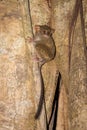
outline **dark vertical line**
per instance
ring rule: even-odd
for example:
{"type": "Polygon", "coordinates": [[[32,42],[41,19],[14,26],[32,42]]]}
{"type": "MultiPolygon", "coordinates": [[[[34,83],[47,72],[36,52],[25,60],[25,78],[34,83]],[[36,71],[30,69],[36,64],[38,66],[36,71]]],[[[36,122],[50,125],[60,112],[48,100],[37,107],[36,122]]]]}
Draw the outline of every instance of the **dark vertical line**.
{"type": "Polygon", "coordinates": [[[61,76],[60,72],[59,74],[58,80],[57,84],[57,87],[55,95],[55,97],[56,103],[55,101],[56,105],[56,108],[54,116],[55,117],[54,120],[53,130],[56,130],[57,123],[58,111],[58,105],[59,101],[60,89],[61,76]]]}
{"type": "MultiPolygon", "coordinates": [[[[84,53],[87,59],[87,54],[86,45],[86,39],[85,26],[84,16],[83,11],[83,5],[82,0],[80,0],[80,15],[81,21],[82,33],[83,39],[84,49],[84,53]]],[[[87,60],[86,61],[86,67],[87,65],[87,60]]],[[[87,71],[87,66],[86,68],[86,73],[87,71]]]]}
{"type": "Polygon", "coordinates": [[[54,114],[54,121],[53,121],[53,130],[56,130],[56,125],[57,125],[57,115],[59,115],[57,114],[58,113],[58,102],[59,102],[59,94],[60,94],[60,81],[61,81],[61,74],[59,72],[58,81],[57,81],[57,87],[56,87],[55,96],[54,96],[53,105],[52,105],[52,112],[51,112],[51,116],[50,117],[48,125],[50,125],[53,115],[54,114]],[[54,110],[55,110],[55,113],[54,113],[54,110]],[[55,106],[57,107],[55,108],[55,106]],[[56,109],[56,110],[55,109],[56,109]]]}
{"type": "Polygon", "coordinates": [[[86,40],[85,29],[85,25],[83,13],[83,5],[82,0],[80,0],[80,14],[81,22],[82,32],[83,38],[83,42],[86,46],[86,40]]]}
{"type": "Polygon", "coordinates": [[[71,22],[69,28],[69,71],[70,69],[71,55],[73,43],[73,38],[75,27],[77,21],[78,13],[79,15],[80,4],[80,0],[76,0],[76,1],[73,11],[71,22]]]}
{"type": "Polygon", "coordinates": [[[30,19],[31,28],[33,39],[34,37],[33,28],[32,24],[33,26],[32,21],[31,13],[30,6],[30,1],[28,0],[28,7],[30,19]]]}

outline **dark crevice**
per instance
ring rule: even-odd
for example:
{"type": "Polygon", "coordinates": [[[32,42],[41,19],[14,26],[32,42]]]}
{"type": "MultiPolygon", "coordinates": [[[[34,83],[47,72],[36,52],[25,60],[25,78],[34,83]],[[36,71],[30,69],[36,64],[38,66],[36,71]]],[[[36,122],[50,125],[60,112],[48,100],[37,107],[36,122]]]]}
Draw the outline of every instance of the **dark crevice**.
{"type": "Polygon", "coordinates": [[[49,122],[49,126],[50,124],[53,116],[54,114],[53,126],[53,130],[56,130],[57,121],[58,109],[59,96],[60,92],[60,84],[61,78],[61,74],[59,73],[57,84],[57,85],[54,98],[52,108],[51,116],[49,122]]]}

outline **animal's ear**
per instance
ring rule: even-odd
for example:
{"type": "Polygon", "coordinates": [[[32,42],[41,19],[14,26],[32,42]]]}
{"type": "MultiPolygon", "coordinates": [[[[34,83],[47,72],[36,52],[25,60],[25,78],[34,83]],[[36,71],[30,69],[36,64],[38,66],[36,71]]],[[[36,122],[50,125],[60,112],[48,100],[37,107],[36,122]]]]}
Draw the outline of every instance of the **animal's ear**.
{"type": "Polygon", "coordinates": [[[52,35],[55,31],[55,29],[51,29],[51,33],[52,35]]]}

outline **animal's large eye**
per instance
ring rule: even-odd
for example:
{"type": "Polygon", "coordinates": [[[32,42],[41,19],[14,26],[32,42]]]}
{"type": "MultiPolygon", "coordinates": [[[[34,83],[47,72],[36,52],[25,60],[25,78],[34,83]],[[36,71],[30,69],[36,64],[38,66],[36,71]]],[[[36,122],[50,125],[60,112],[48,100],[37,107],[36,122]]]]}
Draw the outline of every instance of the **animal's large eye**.
{"type": "Polygon", "coordinates": [[[43,34],[46,34],[46,30],[43,30],[43,34]]]}
{"type": "Polygon", "coordinates": [[[47,31],[47,35],[50,35],[50,31],[47,31]]]}
{"type": "Polygon", "coordinates": [[[46,31],[44,29],[43,34],[46,34],[46,31]]]}

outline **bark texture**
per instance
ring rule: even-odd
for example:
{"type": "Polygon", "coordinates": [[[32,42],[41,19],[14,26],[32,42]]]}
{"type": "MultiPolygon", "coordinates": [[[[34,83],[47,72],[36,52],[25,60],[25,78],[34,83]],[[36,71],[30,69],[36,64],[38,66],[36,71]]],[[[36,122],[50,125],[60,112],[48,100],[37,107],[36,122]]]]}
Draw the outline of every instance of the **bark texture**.
{"type": "Polygon", "coordinates": [[[87,115],[86,117],[87,111],[87,65],[86,48],[86,44],[84,42],[82,32],[81,24],[80,13],[77,20],[77,22],[74,33],[73,40],[72,52],[71,56],[70,77],[69,95],[69,111],[70,121],[71,123],[70,130],[80,130],[78,129],[86,130],[87,128],[87,115]]]}
{"type": "MultiPolygon", "coordinates": [[[[52,23],[54,28],[56,28],[55,36],[54,37],[57,49],[57,52],[55,60],[59,69],[60,74],[61,73],[65,89],[67,94],[68,100],[68,113],[70,110],[70,114],[69,112],[68,115],[67,122],[68,120],[69,117],[69,122],[66,123],[68,123],[69,130],[75,130],[80,129],[85,130],[87,129],[87,125],[86,123],[87,121],[86,116],[82,117],[84,114],[79,114],[81,113],[85,113],[85,115],[86,115],[87,111],[86,107],[87,101],[86,103],[87,97],[86,86],[87,84],[86,79],[87,75],[86,71],[87,67],[86,62],[86,58],[87,58],[84,51],[86,48],[83,43],[82,38],[81,21],[79,20],[77,21],[78,27],[77,32],[75,29],[73,50],[72,53],[71,58],[73,61],[72,65],[71,66],[72,70],[69,74],[69,48],[68,39],[69,31],[69,27],[71,20],[73,12],[73,10],[76,1],[64,0],[66,1],[61,1],[55,0],[57,1],[52,1],[53,17],[52,23]],[[78,77],[78,75],[75,75],[78,73],[79,75],[79,69],[73,69],[78,67],[85,68],[81,71],[80,71],[84,78],[78,77]],[[76,55],[79,51],[78,61],[79,59],[78,63],[76,58],[75,60],[76,55]],[[82,92],[82,86],[84,86],[83,89],[84,92],[82,92]],[[77,43],[80,42],[80,45],[77,43]],[[77,42],[75,41],[75,40],[79,41],[77,42]],[[84,105],[84,106],[82,105],[83,103],[84,105]],[[77,73],[76,72],[76,70],[77,70],[77,73]],[[75,96],[78,95],[80,96],[75,96]],[[76,100],[77,97],[77,102],[76,100]],[[84,123],[81,122],[83,121],[84,123]],[[81,49],[82,47],[82,51],[81,49]],[[78,84],[77,82],[78,80],[78,84]],[[74,99],[75,97],[75,101],[74,99]],[[83,65],[80,65],[81,64],[83,65]],[[82,72],[83,71],[85,72],[82,72]],[[82,74],[83,73],[85,74],[82,74]],[[82,85],[83,84],[85,85],[82,85]]],[[[83,1],[84,11],[85,29],[86,31],[86,23],[87,19],[86,18],[87,12],[86,1],[83,1]]],[[[57,129],[62,129],[60,130],[66,129],[66,130],[68,129],[58,126],[57,125],[57,129]]],[[[60,103],[59,101],[59,106],[62,105],[62,100],[60,103]]],[[[86,39],[87,37],[87,32],[86,34],[86,39]]],[[[62,99],[65,100],[65,99],[66,98],[62,99]]],[[[61,101],[61,96],[60,99],[61,101]]],[[[62,117],[61,119],[63,119],[62,117]]],[[[59,110],[60,112],[60,109],[59,110]]]]}
{"type": "MultiPolygon", "coordinates": [[[[28,0],[0,0],[0,88],[1,86],[0,93],[0,130],[46,130],[46,117],[44,107],[43,108],[40,118],[37,120],[34,119],[35,112],[36,112],[40,94],[40,79],[38,69],[38,65],[33,59],[34,54],[35,56],[35,51],[32,45],[27,41],[27,37],[33,37],[32,30],[34,33],[34,25],[43,25],[45,24],[50,26],[55,29],[55,33],[53,36],[56,46],[56,56],[54,60],[47,63],[43,66],[42,71],[44,79],[45,87],[45,96],[47,112],[47,116],[48,120],[50,119],[52,108],[53,101],[57,84],[58,76],[60,71],[62,78],[62,82],[60,91],[57,122],[56,130],[87,130],[87,105],[87,64],[86,47],[83,43],[81,26],[80,15],[78,18],[73,39],[74,44],[73,44],[71,56],[71,60],[70,73],[69,72],[69,44],[68,40],[69,32],[69,26],[71,19],[75,2],[77,0],[30,0],[30,6],[29,6],[28,0]],[[48,8],[50,4],[51,8],[48,8]],[[32,23],[30,22],[32,17],[32,23]],[[29,7],[30,7],[30,14],[29,11],[29,7]]],[[[86,39],[87,41],[87,0],[83,0],[85,25],[86,39]]],[[[50,130],[52,130],[53,125],[51,120],[50,130]]]]}
{"type": "Polygon", "coordinates": [[[34,128],[34,117],[33,119],[34,113],[34,102],[32,93],[34,88],[32,87],[32,83],[34,82],[32,74],[31,64],[30,63],[29,56],[25,42],[24,37],[24,33],[22,21],[22,17],[21,8],[20,4],[16,1],[0,1],[0,85],[1,89],[0,94],[0,129],[3,130],[29,130],[34,128]]]}

